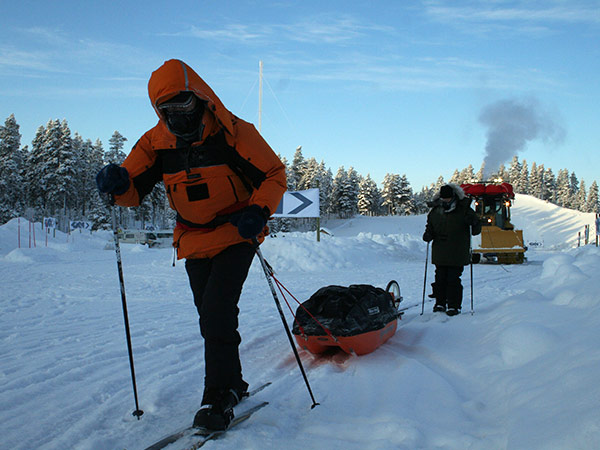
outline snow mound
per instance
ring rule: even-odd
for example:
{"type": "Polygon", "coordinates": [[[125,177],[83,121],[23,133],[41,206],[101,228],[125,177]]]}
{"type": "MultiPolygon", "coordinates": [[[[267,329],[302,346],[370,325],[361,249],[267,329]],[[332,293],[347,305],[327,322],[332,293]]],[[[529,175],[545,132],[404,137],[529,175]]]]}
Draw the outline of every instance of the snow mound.
{"type": "Polygon", "coordinates": [[[499,339],[502,358],[504,362],[508,367],[513,368],[519,367],[530,362],[552,350],[558,339],[549,329],[538,324],[532,323],[521,323],[507,327],[502,333],[499,339]]]}
{"type": "Polygon", "coordinates": [[[17,263],[29,263],[33,262],[33,259],[29,256],[25,254],[24,250],[20,249],[15,249],[4,256],[3,259],[8,262],[17,263]]]}
{"type": "Polygon", "coordinates": [[[316,242],[316,233],[296,233],[278,233],[276,238],[268,238],[261,247],[265,257],[277,270],[313,272],[318,272],[334,269],[347,269],[355,266],[357,261],[368,261],[373,258],[394,261],[401,257],[411,260],[423,257],[423,244],[421,239],[407,234],[400,235],[396,234],[382,235],[369,232],[359,232],[356,236],[346,237],[321,235],[321,242],[316,242]]]}

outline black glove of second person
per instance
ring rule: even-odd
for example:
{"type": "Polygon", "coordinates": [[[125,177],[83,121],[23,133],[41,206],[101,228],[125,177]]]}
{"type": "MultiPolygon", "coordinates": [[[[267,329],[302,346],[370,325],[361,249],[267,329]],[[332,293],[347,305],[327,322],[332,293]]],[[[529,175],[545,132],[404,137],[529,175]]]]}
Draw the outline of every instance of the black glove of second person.
{"type": "Polygon", "coordinates": [[[430,226],[426,226],[426,229],[424,233],[422,238],[425,242],[429,242],[433,240],[435,236],[434,235],[433,231],[430,226]]]}
{"type": "Polygon", "coordinates": [[[98,188],[101,193],[105,193],[117,195],[122,195],[128,190],[130,183],[128,172],[126,169],[116,164],[111,163],[101,169],[96,176],[96,183],[98,188]]]}
{"type": "Polygon", "coordinates": [[[245,239],[250,239],[256,237],[263,229],[270,215],[267,208],[262,208],[257,205],[250,205],[238,213],[233,215],[230,220],[231,223],[238,228],[238,233],[245,239]]]}

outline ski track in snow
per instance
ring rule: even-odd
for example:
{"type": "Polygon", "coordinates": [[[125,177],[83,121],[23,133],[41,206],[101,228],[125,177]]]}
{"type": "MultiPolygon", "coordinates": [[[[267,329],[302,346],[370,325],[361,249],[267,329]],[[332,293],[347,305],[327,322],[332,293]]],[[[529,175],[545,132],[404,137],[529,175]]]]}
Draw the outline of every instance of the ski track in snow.
{"type": "MultiPolygon", "coordinates": [[[[543,242],[543,247],[528,251],[528,263],[517,266],[474,265],[474,315],[470,314],[470,268],[463,273],[463,314],[453,318],[430,312],[433,304],[428,298],[421,316],[426,245],[420,240],[426,217],[358,218],[326,224],[335,233],[317,244],[313,233],[288,233],[266,241],[262,248],[278,279],[302,302],[323,285],[369,283],[383,288],[391,278],[399,281],[406,309],[393,338],[371,354],[358,357],[332,352],[322,358],[299,350],[319,407],[313,408],[258,261],[254,261],[240,301],[241,354],[245,378],[254,386],[270,380],[273,384],[246,402],[250,404],[266,400],[271,404],[222,438],[206,444],[205,448],[289,449],[595,449],[600,441],[600,413],[598,409],[600,364],[600,280],[600,252],[593,245],[573,250],[577,235],[594,217],[558,208],[528,197],[517,196],[513,213],[516,225],[523,227],[526,240],[543,242]]],[[[132,416],[134,404],[114,251],[103,249],[111,234],[65,236],[59,232],[46,248],[39,232],[36,248],[16,248],[16,224],[14,220],[0,228],[1,319],[0,328],[0,432],[3,449],[138,450],[146,447],[165,435],[190,423],[202,397],[203,347],[183,261],[173,267],[171,250],[121,245],[140,406],[146,414],[139,420],[132,416]]],[[[430,264],[427,274],[427,294],[435,272],[430,264]]],[[[279,295],[289,324],[292,315],[279,295]]],[[[286,294],[294,312],[297,304],[286,294]]]]}

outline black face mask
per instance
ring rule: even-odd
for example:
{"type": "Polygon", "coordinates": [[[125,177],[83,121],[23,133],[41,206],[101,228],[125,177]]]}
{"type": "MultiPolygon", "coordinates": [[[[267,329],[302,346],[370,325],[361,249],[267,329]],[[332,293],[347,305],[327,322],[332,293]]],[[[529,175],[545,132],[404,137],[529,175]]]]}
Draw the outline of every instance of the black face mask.
{"type": "Polygon", "coordinates": [[[202,118],[204,111],[205,102],[201,101],[192,92],[183,92],[164,103],[158,107],[164,115],[168,129],[175,135],[189,141],[200,139],[202,124],[202,118]]]}

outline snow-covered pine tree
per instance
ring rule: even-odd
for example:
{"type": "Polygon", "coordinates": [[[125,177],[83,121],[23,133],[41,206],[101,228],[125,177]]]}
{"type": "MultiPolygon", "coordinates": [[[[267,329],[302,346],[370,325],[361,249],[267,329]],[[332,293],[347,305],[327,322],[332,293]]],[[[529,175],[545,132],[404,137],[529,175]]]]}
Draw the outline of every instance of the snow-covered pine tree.
{"type": "Polygon", "coordinates": [[[174,224],[175,214],[168,214],[171,211],[169,205],[165,187],[163,182],[159,182],[155,186],[151,193],[144,199],[144,203],[147,204],[149,211],[149,217],[145,220],[149,220],[154,227],[159,228],[166,228],[174,224]]]}
{"type": "Polygon", "coordinates": [[[40,212],[45,208],[45,202],[44,167],[45,163],[44,152],[44,137],[47,129],[43,126],[39,126],[32,142],[32,147],[27,156],[25,176],[27,205],[34,209],[36,215],[41,216],[44,214],[40,212]]]}
{"type": "Polygon", "coordinates": [[[368,173],[367,176],[361,180],[359,185],[358,204],[358,211],[361,215],[370,216],[376,216],[379,207],[380,197],[379,189],[368,173]]]}
{"type": "Polygon", "coordinates": [[[479,170],[475,175],[475,180],[479,181],[487,181],[485,180],[484,180],[485,174],[485,161],[484,161],[481,166],[479,170]]]}
{"type": "Polygon", "coordinates": [[[518,190],[517,192],[523,194],[529,194],[529,171],[527,162],[524,158],[521,165],[521,170],[518,179],[518,184],[517,182],[518,190]]]}
{"type": "Polygon", "coordinates": [[[92,230],[103,229],[110,229],[112,226],[112,221],[106,198],[102,198],[97,189],[95,179],[97,174],[104,164],[104,149],[101,141],[98,139],[89,148],[86,140],[86,155],[87,173],[88,173],[86,181],[89,185],[88,210],[87,217],[92,223],[92,230]]]}
{"type": "Polygon", "coordinates": [[[13,113],[6,120],[4,125],[0,127],[0,224],[3,224],[12,218],[21,214],[24,209],[24,184],[23,173],[25,156],[20,148],[20,143],[21,135],[19,132],[19,127],[13,113]]]}
{"type": "Polygon", "coordinates": [[[513,184],[513,189],[517,192],[519,192],[518,188],[519,188],[518,182],[520,177],[521,169],[521,165],[518,159],[518,156],[515,155],[508,170],[509,179],[509,183],[513,184]]]}
{"type": "Polygon", "coordinates": [[[538,166],[534,161],[531,167],[531,171],[529,179],[529,194],[539,199],[543,198],[542,197],[543,189],[543,172],[544,170],[543,165],[538,166]]]}
{"type": "Polygon", "coordinates": [[[482,181],[489,181],[499,179],[505,182],[510,182],[510,176],[504,164],[500,164],[496,172],[493,172],[489,174],[487,179],[482,181]]]}
{"type": "Polygon", "coordinates": [[[455,170],[448,183],[461,184],[461,175],[458,169],[455,169],[455,170]]]}
{"type": "Polygon", "coordinates": [[[430,198],[431,198],[439,191],[442,186],[446,184],[444,180],[443,176],[439,176],[435,184],[433,185],[432,186],[432,194],[430,198]]]}
{"type": "MultiPolygon", "coordinates": [[[[332,212],[342,218],[346,218],[351,217],[353,209],[352,201],[353,193],[354,193],[348,177],[348,173],[343,166],[341,166],[333,179],[332,200],[332,212]]],[[[354,207],[356,207],[356,200],[354,203],[354,207]]]]}
{"type": "Polygon", "coordinates": [[[413,199],[413,192],[409,182],[405,173],[399,179],[399,204],[397,210],[397,214],[402,215],[408,215],[416,213],[416,207],[415,203],[413,199]]]}
{"type": "Polygon", "coordinates": [[[314,157],[304,161],[303,165],[303,169],[301,172],[301,177],[298,181],[296,190],[305,190],[313,188],[317,188],[319,184],[319,165],[314,157]]]}
{"type": "Polygon", "coordinates": [[[332,202],[333,180],[333,175],[330,169],[326,167],[324,161],[322,161],[319,166],[319,178],[320,212],[321,216],[328,215],[332,213],[332,202]]]}
{"type": "Polygon", "coordinates": [[[423,214],[429,212],[429,207],[427,206],[427,202],[431,197],[431,192],[434,186],[433,184],[429,187],[423,186],[420,191],[414,195],[414,199],[417,214],[423,214]]]}
{"type": "Polygon", "coordinates": [[[600,213],[600,206],[599,191],[597,182],[594,180],[590,186],[588,193],[587,201],[586,206],[586,212],[596,213],[600,213]]]}
{"type": "Polygon", "coordinates": [[[574,205],[574,209],[579,210],[577,211],[585,212],[587,208],[587,199],[585,181],[581,179],[577,192],[574,197],[575,201],[574,205]]]}
{"type": "Polygon", "coordinates": [[[570,187],[570,191],[571,197],[573,200],[576,196],[579,190],[579,181],[575,173],[573,172],[572,172],[569,179],[570,187]]]}
{"type": "Polygon", "coordinates": [[[293,177],[291,167],[289,163],[285,157],[278,154],[278,157],[281,161],[285,167],[286,176],[287,190],[290,191],[296,190],[294,188],[293,181],[293,177]]]}
{"type": "Polygon", "coordinates": [[[73,150],[71,131],[65,118],[60,124],[59,144],[56,155],[58,162],[56,171],[55,188],[52,197],[52,204],[57,204],[57,212],[62,206],[63,218],[64,222],[63,226],[63,230],[68,230],[68,220],[72,217],[69,211],[76,207],[78,193],[75,188],[77,163],[78,165],[77,156],[73,150]]]}
{"type": "MultiPolygon", "coordinates": [[[[268,224],[271,233],[276,233],[280,231],[286,232],[291,230],[291,221],[289,218],[281,217],[276,217],[269,221],[268,224]]],[[[287,188],[288,191],[292,191],[294,190],[292,169],[290,165],[285,157],[279,154],[277,155],[285,167],[287,188]]],[[[275,214],[275,211],[271,212],[275,214]]]]}
{"type": "Polygon", "coordinates": [[[470,163],[469,166],[461,171],[459,178],[459,182],[457,184],[469,183],[473,181],[476,178],[474,172],[473,166],[470,163]]]}
{"type": "MultiPolygon", "coordinates": [[[[134,220],[140,222],[139,229],[146,229],[151,222],[152,216],[152,206],[151,193],[144,198],[139,206],[132,208],[134,212],[134,220]]],[[[156,186],[152,191],[153,193],[156,189],[156,186]]]]}
{"type": "Polygon", "coordinates": [[[347,178],[348,182],[347,195],[347,199],[346,201],[348,205],[347,210],[350,214],[350,216],[355,216],[358,212],[358,205],[357,207],[358,200],[359,186],[361,178],[357,171],[351,166],[348,170],[347,178]]]}
{"type": "MultiPolygon", "coordinates": [[[[75,198],[75,204],[72,206],[74,210],[74,217],[78,219],[85,217],[86,211],[88,192],[86,191],[88,188],[88,184],[85,179],[86,167],[86,163],[84,155],[86,151],[84,148],[86,144],[81,136],[76,131],[72,138],[72,149],[76,163],[76,171],[74,176],[73,185],[74,189],[78,194],[75,198]]],[[[91,147],[91,140],[89,144],[91,147]]]]}
{"type": "Polygon", "coordinates": [[[306,168],[306,162],[304,157],[302,153],[302,148],[300,145],[296,150],[293,159],[291,167],[291,179],[288,180],[288,185],[292,185],[292,190],[299,190],[298,185],[299,187],[300,182],[304,175],[306,168]]]}
{"type": "Polygon", "coordinates": [[[556,180],[556,203],[560,206],[568,208],[572,208],[571,190],[571,186],[569,173],[567,169],[561,169],[558,173],[556,180]]]}
{"type": "Polygon", "coordinates": [[[544,171],[543,182],[543,192],[542,199],[551,202],[556,203],[556,181],[555,177],[551,168],[549,168],[544,171]]]}
{"type": "Polygon", "coordinates": [[[73,205],[75,196],[74,183],[75,167],[76,163],[72,146],[71,134],[66,121],[50,120],[47,124],[45,129],[40,127],[32,143],[27,178],[32,206],[37,206],[36,215],[40,214],[54,216],[59,212],[63,212],[60,225],[62,229],[66,231],[67,210],[73,205]]]}
{"type": "Polygon", "coordinates": [[[126,156],[125,152],[123,150],[124,144],[127,140],[119,131],[115,131],[109,140],[109,147],[108,151],[104,154],[104,160],[105,164],[113,163],[116,164],[121,164],[125,160],[126,156]]]}
{"type": "Polygon", "coordinates": [[[504,164],[501,164],[498,169],[496,178],[499,178],[505,181],[508,181],[510,178],[509,172],[507,170],[504,164]]]}
{"type": "Polygon", "coordinates": [[[90,205],[94,200],[93,194],[96,189],[95,176],[101,168],[103,164],[103,151],[101,142],[98,139],[99,147],[94,145],[90,139],[85,140],[76,132],[73,138],[73,149],[77,162],[75,176],[75,192],[77,192],[75,205],[77,212],[74,218],[85,218],[88,212],[90,205]]]}
{"type": "Polygon", "coordinates": [[[108,207],[108,206],[105,200],[101,198],[99,191],[95,189],[92,194],[87,215],[87,219],[92,222],[92,231],[101,230],[109,230],[112,226],[112,221],[108,207]]]}
{"type": "Polygon", "coordinates": [[[400,180],[400,176],[396,174],[388,174],[385,175],[383,182],[383,186],[381,194],[382,196],[382,206],[388,215],[395,215],[399,214],[400,201],[401,195],[400,180]]]}

